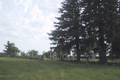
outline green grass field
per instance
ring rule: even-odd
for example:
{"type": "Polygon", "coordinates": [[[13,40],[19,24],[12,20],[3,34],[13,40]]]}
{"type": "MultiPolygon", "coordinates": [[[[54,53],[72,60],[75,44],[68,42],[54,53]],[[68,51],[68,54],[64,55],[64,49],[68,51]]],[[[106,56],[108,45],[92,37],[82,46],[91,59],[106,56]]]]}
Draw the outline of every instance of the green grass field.
{"type": "Polygon", "coordinates": [[[17,58],[8,58],[0,57],[0,80],[120,80],[120,66],[112,65],[111,66],[105,65],[94,64],[84,63],[71,62],[65,61],[64,62],[62,61],[44,60],[27,59],[17,58]]]}

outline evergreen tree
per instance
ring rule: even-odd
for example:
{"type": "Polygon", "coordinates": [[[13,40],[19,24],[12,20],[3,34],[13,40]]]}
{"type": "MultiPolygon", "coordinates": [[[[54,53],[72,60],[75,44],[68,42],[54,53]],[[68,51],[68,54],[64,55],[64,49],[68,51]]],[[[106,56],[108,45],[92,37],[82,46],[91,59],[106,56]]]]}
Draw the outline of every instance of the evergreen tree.
{"type": "Polygon", "coordinates": [[[61,15],[62,16],[58,17],[57,16],[58,22],[55,22],[55,24],[56,30],[55,30],[50,34],[48,35],[51,35],[50,40],[53,40],[53,44],[56,44],[56,47],[58,47],[62,50],[60,51],[67,50],[71,50],[69,49],[74,48],[77,52],[77,61],[80,61],[80,48],[79,43],[80,45],[80,40],[82,33],[80,29],[81,29],[82,25],[81,20],[80,22],[81,14],[80,16],[81,10],[79,2],[80,4],[80,0],[66,0],[62,2],[62,8],[59,9],[59,13],[61,13],[61,15]]]}
{"type": "Polygon", "coordinates": [[[120,57],[120,52],[119,54],[120,50],[120,45],[119,47],[120,43],[120,35],[119,37],[120,33],[120,1],[118,1],[118,10],[117,8],[118,14],[118,19],[117,24],[115,28],[115,33],[116,31],[114,39],[112,42],[111,56],[113,57],[114,54],[116,58],[120,57]]]}
{"type": "Polygon", "coordinates": [[[117,0],[82,0],[82,5],[84,10],[83,11],[82,16],[82,20],[85,28],[86,38],[88,40],[90,40],[94,42],[92,43],[97,43],[98,45],[99,50],[100,50],[99,54],[100,58],[99,57],[100,63],[104,63],[103,64],[107,62],[106,54],[106,50],[109,45],[108,44],[112,43],[113,40],[115,35],[115,29],[118,22],[118,17],[117,8],[118,4],[117,6],[117,0]]]}

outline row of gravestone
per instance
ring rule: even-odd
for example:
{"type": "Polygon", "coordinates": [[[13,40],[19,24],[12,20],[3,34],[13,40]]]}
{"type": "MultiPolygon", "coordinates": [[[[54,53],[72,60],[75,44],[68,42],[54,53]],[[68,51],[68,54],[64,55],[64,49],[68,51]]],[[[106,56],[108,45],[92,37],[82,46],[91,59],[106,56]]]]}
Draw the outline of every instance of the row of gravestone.
{"type": "MultiPolygon", "coordinates": [[[[75,55],[71,56],[65,55],[63,53],[62,58],[63,58],[67,60],[75,60],[76,56],[75,55]]],[[[54,59],[58,58],[57,55],[53,55],[55,54],[51,55],[48,57],[47,57],[44,55],[40,56],[40,59],[44,60],[44,58],[54,59]]],[[[96,59],[96,55],[95,54],[91,54],[93,55],[89,56],[89,59],[96,59]]]]}

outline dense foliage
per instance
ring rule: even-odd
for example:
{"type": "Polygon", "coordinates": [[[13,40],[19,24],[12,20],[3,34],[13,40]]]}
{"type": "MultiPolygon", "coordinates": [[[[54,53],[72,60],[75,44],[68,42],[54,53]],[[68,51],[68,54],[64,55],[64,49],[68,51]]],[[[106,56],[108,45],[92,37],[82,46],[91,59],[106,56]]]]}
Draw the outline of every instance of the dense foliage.
{"type": "MultiPolygon", "coordinates": [[[[71,51],[69,50],[74,50],[77,54],[77,61],[80,61],[80,55],[84,53],[90,54],[89,53],[92,49],[94,52],[94,53],[98,52],[100,57],[99,59],[100,63],[104,63],[103,64],[107,62],[106,53],[108,51],[115,52],[116,48],[115,47],[117,46],[118,50],[120,49],[119,46],[116,45],[120,43],[119,42],[120,38],[119,39],[120,21],[119,4],[118,0],[66,0],[62,2],[62,8],[59,9],[59,13],[62,15],[59,17],[57,17],[58,22],[55,22],[55,30],[53,30],[50,34],[49,32],[50,40],[51,40],[53,45],[56,45],[53,49],[62,53],[63,55],[66,51],[69,52],[71,51]]],[[[116,54],[118,54],[117,52],[116,54]]]]}
{"type": "Polygon", "coordinates": [[[30,50],[27,52],[27,56],[33,57],[38,56],[38,51],[34,50],[30,50]]]}
{"type": "Polygon", "coordinates": [[[5,50],[4,51],[6,55],[12,57],[12,56],[16,56],[18,52],[19,54],[20,50],[16,47],[14,43],[10,43],[10,40],[9,42],[8,40],[6,45],[3,46],[5,46],[5,50]]]}

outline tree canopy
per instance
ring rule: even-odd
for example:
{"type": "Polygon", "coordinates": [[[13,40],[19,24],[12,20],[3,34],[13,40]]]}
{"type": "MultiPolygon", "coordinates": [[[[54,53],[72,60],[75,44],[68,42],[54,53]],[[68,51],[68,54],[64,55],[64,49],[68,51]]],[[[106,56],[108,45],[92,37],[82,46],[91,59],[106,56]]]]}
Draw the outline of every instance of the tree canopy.
{"type": "Polygon", "coordinates": [[[6,45],[3,46],[5,46],[5,50],[4,51],[6,54],[7,55],[11,57],[13,56],[17,56],[15,55],[21,51],[15,46],[15,44],[9,41],[8,40],[6,45]]]}
{"type": "Polygon", "coordinates": [[[50,33],[49,34],[50,38],[49,38],[52,42],[53,45],[57,45],[53,48],[56,50],[56,49],[64,53],[64,51],[68,50],[69,52],[72,48],[73,49],[76,51],[77,55],[77,61],[80,61],[80,56],[82,52],[88,52],[92,50],[95,52],[99,52],[100,59],[99,57],[99,59],[100,63],[104,63],[103,64],[107,62],[106,53],[106,52],[108,49],[113,50],[115,49],[110,47],[114,44],[115,45],[117,44],[112,42],[116,42],[115,39],[116,38],[117,38],[119,42],[119,38],[120,39],[118,35],[120,33],[118,32],[120,29],[120,19],[119,4],[118,0],[66,0],[61,3],[62,4],[62,8],[59,9],[60,17],[57,17],[58,22],[55,22],[55,30],[54,30],[50,33]]]}
{"type": "Polygon", "coordinates": [[[29,56],[34,57],[38,55],[38,51],[37,51],[33,49],[34,50],[30,50],[27,52],[27,56],[29,56]]]}

